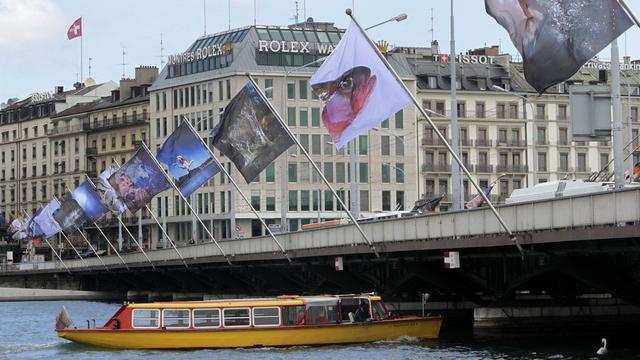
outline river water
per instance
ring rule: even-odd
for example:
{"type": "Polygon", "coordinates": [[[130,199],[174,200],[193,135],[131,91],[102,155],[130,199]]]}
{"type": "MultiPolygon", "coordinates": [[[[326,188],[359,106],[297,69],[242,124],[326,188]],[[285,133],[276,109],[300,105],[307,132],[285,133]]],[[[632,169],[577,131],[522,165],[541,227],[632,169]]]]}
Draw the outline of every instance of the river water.
{"type": "MultiPolygon", "coordinates": [[[[77,327],[86,327],[86,319],[95,319],[99,326],[113,314],[120,305],[116,303],[81,301],[53,301],[49,302],[12,302],[0,303],[0,359],[103,359],[114,360],[144,357],[152,359],[308,359],[364,360],[375,359],[393,360],[412,359],[598,359],[595,353],[599,346],[599,337],[595,335],[583,335],[559,332],[554,334],[500,337],[478,337],[466,333],[448,332],[437,342],[423,342],[403,340],[356,345],[312,347],[218,350],[168,351],[139,351],[99,349],[71,343],[56,336],[54,329],[55,317],[62,306],[66,306],[77,327]]],[[[640,332],[636,330],[624,336],[609,338],[609,354],[606,359],[640,359],[640,332]]]]}

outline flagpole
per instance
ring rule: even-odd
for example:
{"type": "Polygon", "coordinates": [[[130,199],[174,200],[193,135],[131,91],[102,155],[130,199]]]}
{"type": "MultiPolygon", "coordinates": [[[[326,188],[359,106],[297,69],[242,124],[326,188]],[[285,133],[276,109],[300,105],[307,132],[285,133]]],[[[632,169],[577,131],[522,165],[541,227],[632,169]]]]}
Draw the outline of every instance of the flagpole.
{"type": "MultiPolygon", "coordinates": [[[[147,204],[144,205],[147,210],[152,216],[156,222],[160,227],[163,233],[169,240],[172,246],[182,261],[186,268],[188,268],[188,266],[186,262],[181,254],[176,247],[175,243],[173,241],[170,237],[166,232],[163,226],[161,226],[156,217],[147,204]]],[[[116,164],[119,168],[121,166],[120,165],[115,158],[112,158],[112,162],[116,164]]],[[[88,179],[94,187],[95,189],[95,185],[91,179],[87,176],[88,179]]]]}
{"type": "Polygon", "coordinates": [[[513,234],[509,227],[502,218],[482,189],[471,175],[470,173],[457,154],[453,150],[451,146],[447,141],[418,101],[400,78],[395,70],[391,66],[386,59],[365,32],[353,15],[351,9],[347,9],[346,13],[352,20],[359,29],[370,45],[383,63],[392,74],[400,85],[411,99],[420,112],[424,117],[440,140],[444,145],[463,171],[469,180],[487,203],[495,216],[510,238],[514,243],[522,255],[523,251],[522,248],[517,239],[513,234]]]}
{"type": "Polygon", "coordinates": [[[129,266],[128,265],[125,261],[112,243],[111,243],[106,235],[103,231],[95,221],[93,221],[93,224],[98,230],[101,234],[105,240],[114,251],[125,267],[129,270],[129,266]]]}
{"type": "Polygon", "coordinates": [[[328,187],[340,205],[345,211],[350,219],[367,243],[378,259],[380,256],[374,245],[365,233],[356,220],[351,212],[338,195],[324,175],[322,171],[318,167],[304,147],[302,145],[299,140],[291,131],[281,118],[279,114],[268,100],[261,89],[254,80],[250,73],[246,73],[246,75],[250,80],[258,91],[262,99],[269,107],[291,138],[297,145],[323,181],[328,187]]]}
{"type": "Polygon", "coordinates": [[[274,235],[263,219],[256,210],[249,200],[242,191],[226,169],[222,165],[214,153],[204,141],[198,134],[189,121],[182,120],[186,122],[188,126],[195,136],[200,140],[214,160],[224,173],[235,188],[240,194],[244,200],[249,206],[254,215],[258,217],[259,220],[263,226],[277,245],[290,264],[292,261],[288,254],[284,248],[274,235]]]}
{"type": "Polygon", "coordinates": [[[134,242],[150,264],[155,271],[155,266],[146,253],[141,245],[129,230],[127,226],[125,225],[120,216],[118,216],[117,219],[124,229],[129,236],[134,242]]]}
{"type": "Polygon", "coordinates": [[[81,19],[81,29],[82,33],[80,36],[80,40],[81,44],[80,49],[80,65],[81,69],[80,74],[80,83],[83,84],[83,39],[84,29],[84,25],[82,22],[82,16],[81,19]]]}
{"type": "Polygon", "coordinates": [[[640,20],[632,10],[626,3],[625,0],[618,0],[618,2],[632,19],[636,26],[640,27],[640,20]]]}
{"type": "MultiPolygon", "coordinates": [[[[70,275],[71,271],[70,270],[64,262],[61,257],[50,243],[46,237],[46,235],[42,234],[43,238],[52,251],[56,256],[70,275]]],[[[31,219],[26,212],[23,212],[28,219],[29,220],[31,219]]]]}
{"type": "MultiPolygon", "coordinates": [[[[77,232],[82,236],[89,246],[92,251],[107,270],[109,270],[105,263],[102,259],[98,254],[96,250],[92,245],[85,235],[81,232],[77,225],[74,224],[74,226],[77,232]]],[[[66,188],[67,192],[70,194],[71,194],[71,190],[67,187],[66,188]]]]}
{"type": "Polygon", "coordinates": [[[173,180],[164,170],[161,165],[158,161],[155,156],[152,155],[145,142],[143,140],[142,144],[143,148],[148,152],[150,156],[161,170],[163,174],[168,181],[172,186],[178,193],[182,199],[187,205],[191,212],[195,214],[199,222],[204,229],[217,247],[223,256],[227,261],[230,266],[231,262],[228,256],[221,247],[218,242],[209,230],[205,225],[199,216],[195,212],[193,208],[179,189],[173,180]]]}

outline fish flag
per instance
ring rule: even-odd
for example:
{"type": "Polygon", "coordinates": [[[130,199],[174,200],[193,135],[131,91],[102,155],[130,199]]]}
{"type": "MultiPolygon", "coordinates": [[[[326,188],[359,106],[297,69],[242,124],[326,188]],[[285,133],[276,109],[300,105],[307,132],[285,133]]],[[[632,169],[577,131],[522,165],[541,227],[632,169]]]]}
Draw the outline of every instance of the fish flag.
{"type": "Polygon", "coordinates": [[[249,183],[267,166],[295,142],[263,98],[253,82],[249,81],[237,95],[233,98],[224,111],[222,119],[218,125],[211,131],[212,144],[233,162],[245,179],[249,183]]]}
{"type": "Polygon", "coordinates": [[[115,190],[111,185],[108,180],[116,170],[115,166],[110,166],[103,171],[99,176],[95,188],[96,192],[98,195],[102,204],[113,214],[117,216],[121,214],[127,210],[126,204],[118,198],[118,196],[115,190]]]}
{"type": "Polygon", "coordinates": [[[338,149],[344,146],[347,142],[379,124],[408,105],[412,101],[410,96],[398,82],[379,57],[375,48],[371,45],[370,41],[353,20],[337,46],[312,77],[310,81],[312,88],[324,102],[324,107],[322,113],[322,121],[338,149]]]}
{"type": "Polygon", "coordinates": [[[183,121],[180,125],[165,141],[161,148],[157,153],[156,158],[162,163],[167,165],[169,173],[176,179],[176,184],[184,196],[187,197],[200,187],[221,170],[219,165],[211,155],[209,151],[201,140],[198,134],[194,132],[187,121],[183,121]]]}
{"type": "MultiPolygon", "coordinates": [[[[484,199],[480,193],[479,193],[472,199],[468,201],[464,206],[468,209],[474,209],[479,207],[483,205],[484,203],[484,199]]],[[[492,183],[490,186],[483,189],[485,195],[488,196],[491,192],[495,184],[496,183],[492,183]]]]}
{"type": "Polygon", "coordinates": [[[100,197],[90,182],[85,181],[72,192],[71,196],[77,203],[84,213],[84,215],[88,221],[94,222],[99,220],[107,211],[106,206],[102,204],[100,197]]]}
{"type": "Polygon", "coordinates": [[[597,54],[632,25],[632,21],[616,0],[485,0],[486,12],[508,31],[512,41],[523,58],[524,71],[526,80],[540,93],[549,87],[568,79],[579,70],[581,66],[597,54]]]}
{"type": "Polygon", "coordinates": [[[154,196],[169,188],[171,186],[163,170],[146,148],[142,146],[136,152],[132,158],[124,164],[108,178],[108,182],[114,190],[116,195],[126,206],[131,213],[135,213],[149,203],[154,196]]]}
{"type": "Polygon", "coordinates": [[[52,199],[36,216],[35,214],[33,219],[35,223],[45,237],[46,238],[53,236],[62,231],[62,229],[54,217],[54,212],[58,210],[60,206],[56,199],[52,199]]]}
{"type": "Polygon", "coordinates": [[[71,40],[77,37],[81,37],[82,35],[82,17],[76,19],[69,28],[67,34],[69,40],[71,40]]]}
{"type": "Polygon", "coordinates": [[[73,198],[71,194],[67,193],[60,201],[60,207],[53,213],[53,217],[63,230],[69,234],[74,232],[84,224],[87,220],[82,209],[77,202],[73,198]]]}

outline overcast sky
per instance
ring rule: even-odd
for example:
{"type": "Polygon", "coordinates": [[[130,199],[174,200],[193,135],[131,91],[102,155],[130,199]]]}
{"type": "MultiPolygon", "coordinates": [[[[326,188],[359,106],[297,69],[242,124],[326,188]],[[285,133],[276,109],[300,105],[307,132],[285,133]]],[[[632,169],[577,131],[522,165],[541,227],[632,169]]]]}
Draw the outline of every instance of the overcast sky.
{"type": "MultiPolygon", "coordinates": [[[[52,91],[56,85],[72,86],[80,72],[80,39],[67,40],[66,31],[76,18],[82,16],[84,28],[84,76],[88,77],[88,57],[92,58],[91,76],[97,81],[120,80],[122,73],[122,48],[125,48],[125,75],[131,78],[136,65],[160,65],[160,34],[163,34],[165,55],[183,51],[198,37],[204,34],[203,0],[134,0],[87,1],[73,0],[0,0],[0,103],[12,97],[23,98],[34,92],[52,91]]],[[[311,16],[317,21],[335,22],[338,27],[347,27],[349,19],[343,11],[354,3],[354,13],[364,26],[369,26],[401,13],[408,13],[408,19],[399,23],[389,23],[370,31],[373,40],[385,40],[393,45],[414,46],[427,46],[431,40],[431,7],[434,14],[434,38],[440,42],[442,53],[449,50],[449,1],[437,0],[299,0],[299,21],[311,16]]],[[[458,52],[487,45],[500,44],[505,52],[516,53],[505,30],[486,14],[483,0],[456,0],[456,47],[458,52]]],[[[295,0],[255,0],[257,7],[257,23],[265,25],[286,25],[294,22],[295,0]]],[[[229,25],[228,0],[206,0],[206,31],[212,33],[228,30],[229,25]]],[[[254,0],[231,0],[231,28],[254,24],[254,0]]],[[[628,53],[635,59],[640,58],[640,29],[633,28],[627,33],[628,53]]],[[[640,14],[640,0],[627,0],[636,12],[640,14]]],[[[620,38],[621,56],[625,53],[625,35],[620,38]]],[[[609,57],[606,49],[600,57],[609,57]]]]}

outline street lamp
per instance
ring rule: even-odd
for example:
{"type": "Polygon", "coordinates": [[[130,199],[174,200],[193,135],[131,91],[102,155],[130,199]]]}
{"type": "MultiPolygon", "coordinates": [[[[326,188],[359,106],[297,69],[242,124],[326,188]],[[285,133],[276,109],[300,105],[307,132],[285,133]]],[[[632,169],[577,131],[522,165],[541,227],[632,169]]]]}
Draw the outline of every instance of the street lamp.
{"type": "Polygon", "coordinates": [[[364,29],[367,30],[368,30],[384,24],[390,22],[394,21],[399,22],[404,20],[407,19],[408,15],[405,13],[403,13],[384,21],[366,28],[364,29]]]}
{"type": "MultiPolygon", "coordinates": [[[[536,115],[534,111],[533,102],[528,101],[527,97],[518,94],[507,90],[506,89],[496,85],[492,85],[492,89],[495,90],[513,95],[523,100],[524,104],[527,104],[531,106],[531,110],[532,118],[531,116],[532,132],[532,143],[531,147],[532,151],[532,181],[534,186],[538,183],[537,174],[538,161],[537,154],[537,134],[536,115]]],[[[529,122],[526,116],[526,108],[523,109],[525,120],[525,122],[529,122]]]]}
{"type": "MultiPolygon", "coordinates": [[[[404,169],[401,169],[390,164],[391,163],[385,163],[392,167],[396,169],[401,171],[403,175],[403,206],[406,211],[407,206],[407,202],[408,196],[406,189],[406,185],[407,179],[404,169]]],[[[406,149],[404,137],[400,136],[388,131],[380,129],[381,128],[372,128],[373,131],[384,133],[389,135],[395,137],[397,141],[401,141],[404,149],[405,147],[406,149]]]]}

